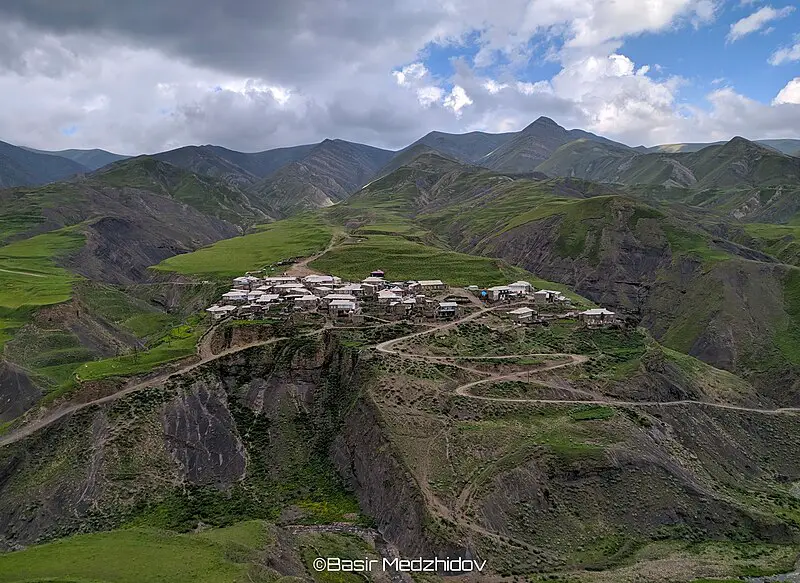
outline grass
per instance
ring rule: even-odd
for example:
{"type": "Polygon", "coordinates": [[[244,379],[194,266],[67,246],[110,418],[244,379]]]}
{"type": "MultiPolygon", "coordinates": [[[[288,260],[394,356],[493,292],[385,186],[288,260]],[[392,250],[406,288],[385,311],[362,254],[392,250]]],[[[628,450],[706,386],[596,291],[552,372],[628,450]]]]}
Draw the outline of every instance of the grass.
{"type": "Polygon", "coordinates": [[[138,528],[76,536],[0,556],[0,583],[16,583],[40,581],[126,583],[194,583],[200,581],[207,583],[247,582],[250,564],[258,559],[258,552],[267,542],[267,532],[263,523],[255,521],[195,534],[179,534],[151,529],[138,528]]]}
{"type": "Polygon", "coordinates": [[[531,279],[531,275],[523,270],[509,266],[499,260],[462,254],[410,241],[403,238],[387,235],[371,235],[363,237],[355,243],[347,243],[334,248],[312,263],[314,269],[359,282],[374,269],[384,269],[391,280],[440,279],[453,286],[464,286],[468,285],[489,286],[525,278],[531,279]]]}
{"type": "Polygon", "coordinates": [[[774,342],[776,346],[787,361],[795,365],[800,365],[800,320],[800,269],[789,270],[783,282],[784,309],[788,317],[786,323],[775,333],[774,342]]]}
{"type": "Polygon", "coordinates": [[[73,285],[78,281],[77,277],[55,263],[56,258],[78,250],[85,242],[84,235],[72,228],[66,228],[19,241],[0,247],[0,347],[13,336],[14,332],[27,322],[34,309],[42,306],[56,304],[67,301],[71,298],[73,285]]]}
{"type": "Polygon", "coordinates": [[[604,406],[588,406],[579,408],[569,413],[572,420],[577,421],[606,420],[614,416],[614,411],[612,408],[604,406]]]}
{"type": "Polygon", "coordinates": [[[262,269],[282,260],[310,255],[324,249],[333,236],[331,228],[323,224],[317,215],[303,214],[295,217],[260,227],[258,232],[248,235],[224,240],[194,252],[180,255],[167,259],[154,268],[161,271],[176,272],[183,274],[220,278],[231,278],[247,272],[262,269]]]}
{"type": "Polygon", "coordinates": [[[0,247],[0,306],[7,308],[19,308],[25,306],[39,306],[59,303],[68,300],[71,296],[72,285],[77,278],[62,268],[56,265],[54,259],[79,249],[85,240],[82,234],[72,229],[63,229],[16,242],[0,247]]]}
{"type": "Polygon", "coordinates": [[[202,332],[202,328],[197,323],[189,323],[174,328],[164,335],[156,340],[145,350],[121,356],[88,362],[77,368],[75,375],[79,381],[99,380],[107,377],[132,375],[147,372],[160,365],[194,355],[197,341],[202,332]]]}
{"type": "Polygon", "coordinates": [[[791,265],[800,266],[800,226],[750,223],[742,226],[746,233],[755,239],[761,250],[774,256],[784,262],[791,265]]]}

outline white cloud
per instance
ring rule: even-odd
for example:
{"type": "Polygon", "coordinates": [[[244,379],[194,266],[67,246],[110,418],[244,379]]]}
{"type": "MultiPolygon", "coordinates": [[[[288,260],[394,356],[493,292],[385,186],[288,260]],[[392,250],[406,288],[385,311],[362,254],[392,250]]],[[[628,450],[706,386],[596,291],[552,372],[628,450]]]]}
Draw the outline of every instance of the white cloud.
{"type": "Polygon", "coordinates": [[[444,106],[452,110],[457,116],[461,116],[461,111],[465,106],[472,105],[473,101],[467,94],[464,88],[458,85],[455,85],[448,96],[444,99],[444,106]]]}
{"type": "Polygon", "coordinates": [[[517,90],[524,95],[531,95],[537,93],[552,93],[552,87],[549,81],[539,81],[534,83],[526,82],[518,82],[516,85],[517,90]]]}
{"type": "Polygon", "coordinates": [[[778,105],[783,104],[791,104],[800,105],[800,77],[796,77],[787,84],[777,95],[773,103],[778,105]]]}
{"type": "MultiPolygon", "coordinates": [[[[387,0],[379,5],[367,0],[340,0],[333,8],[308,0],[241,0],[238,16],[215,12],[210,0],[170,0],[159,13],[139,7],[107,12],[100,4],[87,11],[90,0],[72,0],[68,10],[60,2],[27,18],[36,26],[18,23],[8,6],[21,13],[35,4],[24,0],[1,0],[0,15],[0,139],[41,148],[102,147],[126,153],[152,152],[191,143],[211,143],[251,151],[336,137],[400,149],[428,131],[513,131],[544,114],[569,127],[582,127],[631,144],[719,139],[737,134],[758,137],[778,137],[800,133],[800,111],[786,88],[773,104],[758,103],[722,85],[701,106],[687,107],[679,93],[685,81],[654,63],[635,63],[625,53],[623,41],[629,37],[712,22],[719,2],[693,0],[504,0],[502,10],[484,0],[387,0]],[[479,56],[453,61],[453,73],[427,60],[433,45],[468,49],[479,56]],[[558,73],[531,79],[528,75],[544,69],[529,66],[533,57],[558,67],[558,73]],[[61,129],[75,127],[74,135],[63,135],[61,129]]],[[[792,51],[778,58],[789,63],[792,51]]]]}
{"type": "Polygon", "coordinates": [[[399,70],[392,71],[392,73],[396,80],[398,85],[408,85],[417,80],[423,79],[428,73],[428,71],[424,64],[420,62],[416,62],[406,66],[399,70]]]}
{"type": "Polygon", "coordinates": [[[417,89],[417,97],[420,105],[427,108],[436,103],[441,102],[444,96],[444,90],[435,86],[426,86],[417,89]]]}
{"type": "Polygon", "coordinates": [[[793,45],[781,48],[775,51],[769,58],[769,63],[775,66],[791,62],[800,61],[800,35],[796,35],[794,41],[793,45]]]}
{"type": "Polygon", "coordinates": [[[763,29],[771,22],[787,17],[796,9],[792,6],[788,6],[778,9],[768,6],[764,6],[755,12],[731,25],[727,40],[730,42],[734,42],[748,35],[763,29]]]}
{"type": "Polygon", "coordinates": [[[484,83],[484,87],[489,93],[493,95],[504,89],[508,87],[508,84],[504,83],[499,83],[494,80],[490,79],[484,83]]]}

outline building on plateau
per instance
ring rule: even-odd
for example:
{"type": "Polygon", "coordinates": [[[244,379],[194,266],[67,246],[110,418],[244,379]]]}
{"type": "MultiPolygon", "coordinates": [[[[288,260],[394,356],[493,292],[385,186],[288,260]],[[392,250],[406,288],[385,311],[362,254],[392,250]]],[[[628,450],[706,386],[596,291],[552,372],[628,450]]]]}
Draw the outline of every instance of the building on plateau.
{"type": "Polygon", "coordinates": [[[511,292],[520,295],[528,295],[533,293],[533,286],[529,282],[523,281],[518,281],[507,285],[511,292]]]}
{"type": "Polygon", "coordinates": [[[428,293],[429,292],[442,291],[447,289],[447,286],[440,280],[420,280],[418,284],[422,292],[428,293]]]}
{"type": "Polygon", "coordinates": [[[559,302],[566,302],[567,298],[563,294],[562,292],[551,290],[539,290],[533,293],[535,303],[539,304],[543,304],[559,302]]]}
{"type": "Polygon", "coordinates": [[[522,307],[516,309],[509,312],[508,313],[511,318],[514,322],[521,323],[528,323],[532,321],[535,314],[534,310],[528,307],[522,307]]]}
{"type": "Polygon", "coordinates": [[[512,291],[509,286],[495,286],[487,289],[488,298],[492,301],[500,301],[505,300],[511,297],[512,291]]]}
{"type": "Polygon", "coordinates": [[[220,320],[236,311],[237,307],[231,305],[222,306],[214,305],[206,309],[212,316],[214,320],[220,320]]]}
{"type": "Polygon", "coordinates": [[[615,312],[602,308],[596,308],[583,311],[578,314],[578,319],[590,326],[601,326],[611,324],[617,322],[617,316],[615,312]]]}
{"type": "Polygon", "coordinates": [[[457,302],[449,301],[442,301],[444,302],[439,302],[437,312],[437,317],[445,319],[455,318],[459,312],[459,306],[457,302]]]}

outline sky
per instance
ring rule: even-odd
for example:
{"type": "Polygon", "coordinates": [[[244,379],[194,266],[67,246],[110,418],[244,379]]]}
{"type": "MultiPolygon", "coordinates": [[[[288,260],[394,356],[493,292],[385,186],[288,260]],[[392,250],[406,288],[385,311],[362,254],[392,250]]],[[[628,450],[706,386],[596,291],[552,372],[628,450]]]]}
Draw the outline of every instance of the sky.
{"type": "Polygon", "coordinates": [[[543,114],[569,129],[580,128],[632,145],[725,140],[738,134],[750,138],[800,138],[800,2],[796,0],[268,0],[139,0],[125,4],[114,0],[1,0],[0,13],[0,140],[41,149],[100,148],[124,154],[150,153],[192,144],[215,144],[242,151],[254,151],[339,138],[396,150],[429,132],[518,131],[543,114]]]}

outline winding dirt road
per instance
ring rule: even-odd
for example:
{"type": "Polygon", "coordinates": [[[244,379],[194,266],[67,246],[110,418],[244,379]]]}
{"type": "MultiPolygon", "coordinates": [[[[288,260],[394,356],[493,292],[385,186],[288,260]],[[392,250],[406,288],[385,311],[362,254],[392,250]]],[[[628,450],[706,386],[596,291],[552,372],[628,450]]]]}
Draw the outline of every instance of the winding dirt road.
{"type": "MultiPolygon", "coordinates": [[[[472,394],[471,389],[482,384],[510,381],[529,382],[555,389],[592,397],[590,393],[548,382],[544,379],[532,378],[542,373],[562,368],[576,366],[584,363],[589,359],[585,355],[556,353],[494,356],[488,357],[467,357],[459,356],[447,357],[423,355],[396,349],[395,346],[406,341],[455,327],[494,311],[494,306],[476,311],[462,318],[433,326],[425,330],[380,343],[374,347],[377,352],[437,364],[444,364],[486,377],[460,386],[453,391],[459,396],[478,400],[511,403],[596,405],[630,407],[697,406],[768,415],[791,414],[800,414],[800,407],[787,407],[772,409],[753,408],[729,404],[688,400],[664,401],[628,401],[598,398],[570,399],[529,399],[481,396],[472,394]],[[451,361],[476,361],[507,360],[516,358],[568,359],[568,361],[537,366],[525,371],[506,374],[494,374],[451,361]]],[[[201,338],[198,344],[198,360],[171,372],[165,372],[144,380],[133,381],[117,392],[94,400],[65,406],[25,425],[0,438],[0,447],[15,443],[69,415],[86,408],[111,402],[138,391],[160,385],[174,377],[180,376],[208,363],[242,351],[283,341],[289,339],[283,336],[231,348],[217,354],[210,353],[210,329],[201,338]]],[[[321,333],[330,325],[302,335],[309,336],[321,333]]],[[[395,324],[391,322],[376,326],[395,324]]]]}
{"type": "Polygon", "coordinates": [[[468,357],[460,356],[446,357],[422,355],[397,349],[395,346],[406,341],[457,326],[467,321],[475,319],[494,310],[496,308],[485,308],[463,318],[419,332],[384,342],[375,347],[378,352],[389,354],[436,364],[445,364],[485,376],[485,378],[459,386],[454,391],[458,396],[480,400],[511,403],[596,405],[628,407],[698,406],[768,415],[791,414],[800,414],[800,407],[787,407],[772,409],[755,408],[722,403],[688,400],[662,401],[628,401],[599,398],[577,399],[530,399],[481,396],[472,394],[471,389],[482,384],[511,381],[530,382],[559,390],[590,395],[584,391],[568,388],[531,377],[552,370],[580,365],[588,360],[588,356],[575,354],[538,353],[521,355],[510,355],[487,357],[468,357]],[[494,374],[464,366],[451,361],[463,361],[467,360],[480,361],[513,359],[515,358],[569,358],[568,362],[556,363],[535,367],[525,371],[508,374],[494,374]]]}

